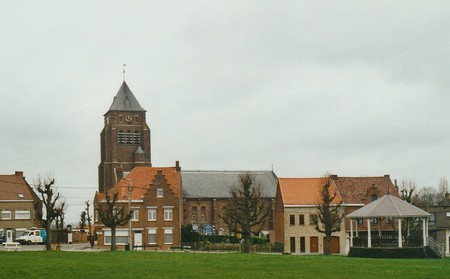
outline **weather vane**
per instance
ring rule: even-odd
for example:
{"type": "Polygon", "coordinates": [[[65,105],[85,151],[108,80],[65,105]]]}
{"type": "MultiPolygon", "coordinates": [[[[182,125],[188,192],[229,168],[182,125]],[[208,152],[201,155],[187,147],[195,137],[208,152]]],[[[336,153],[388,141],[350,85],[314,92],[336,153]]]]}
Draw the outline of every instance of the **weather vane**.
{"type": "Polygon", "coordinates": [[[125,68],[126,64],[123,64],[123,81],[125,81],[125,68]]]}

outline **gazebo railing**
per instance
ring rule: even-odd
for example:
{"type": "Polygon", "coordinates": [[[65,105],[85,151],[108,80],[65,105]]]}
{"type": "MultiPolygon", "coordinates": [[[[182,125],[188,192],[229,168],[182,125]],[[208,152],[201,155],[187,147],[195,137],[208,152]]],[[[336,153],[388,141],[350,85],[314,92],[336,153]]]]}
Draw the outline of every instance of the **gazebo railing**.
{"type": "MultiPolygon", "coordinates": [[[[398,235],[381,235],[383,236],[376,235],[372,235],[371,238],[371,247],[398,247],[398,235]]],[[[418,236],[410,236],[406,238],[403,238],[402,243],[403,247],[418,247],[423,246],[423,238],[418,236]]],[[[368,247],[368,237],[366,236],[353,237],[353,247],[368,247]]]]}
{"type": "Polygon", "coordinates": [[[427,243],[428,245],[439,257],[444,258],[445,256],[445,245],[437,242],[431,237],[427,237],[427,243]]]}

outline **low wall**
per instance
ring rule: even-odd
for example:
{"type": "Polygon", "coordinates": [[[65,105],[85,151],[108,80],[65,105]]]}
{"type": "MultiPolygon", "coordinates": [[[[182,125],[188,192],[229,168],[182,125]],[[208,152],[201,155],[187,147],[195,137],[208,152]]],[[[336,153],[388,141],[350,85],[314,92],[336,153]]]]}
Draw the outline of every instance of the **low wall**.
{"type": "Polygon", "coordinates": [[[375,248],[359,247],[351,247],[348,256],[353,257],[376,258],[427,258],[431,256],[424,247],[407,247],[403,248],[379,247],[375,248]]]}

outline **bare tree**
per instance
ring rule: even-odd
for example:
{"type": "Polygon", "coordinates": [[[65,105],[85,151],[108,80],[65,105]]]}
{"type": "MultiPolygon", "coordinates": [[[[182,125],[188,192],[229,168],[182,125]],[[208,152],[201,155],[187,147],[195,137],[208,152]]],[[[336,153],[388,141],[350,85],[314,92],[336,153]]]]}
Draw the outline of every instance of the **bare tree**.
{"type": "Polygon", "coordinates": [[[94,236],[92,232],[91,223],[92,219],[92,215],[90,215],[90,203],[88,199],[85,203],[86,205],[85,211],[87,216],[86,219],[88,223],[88,234],[89,240],[91,244],[91,248],[93,248],[95,239],[94,240],[94,236]]]}
{"type": "Polygon", "coordinates": [[[51,250],[51,242],[52,244],[51,235],[51,225],[54,220],[60,216],[64,211],[64,203],[61,203],[60,198],[60,193],[54,191],[53,186],[55,182],[55,179],[49,176],[45,179],[40,178],[42,177],[37,178],[34,183],[34,186],[40,197],[44,206],[45,212],[45,219],[42,213],[39,217],[42,223],[45,227],[47,236],[46,237],[46,250],[51,250]]]}
{"type": "Polygon", "coordinates": [[[86,211],[82,211],[80,215],[79,229],[80,228],[82,230],[84,230],[86,226],[86,220],[87,222],[86,215],[87,215],[86,211]]]}
{"type": "Polygon", "coordinates": [[[331,181],[328,174],[324,179],[324,184],[318,197],[316,203],[319,214],[313,216],[312,220],[314,224],[317,231],[325,234],[325,246],[324,255],[331,255],[331,239],[332,233],[337,232],[341,230],[341,224],[343,219],[345,215],[341,211],[342,200],[338,202],[337,191],[330,193],[331,181]]]}
{"type": "Polygon", "coordinates": [[[416,182],[412,179],[402,179],[400,186],[399,192],[400,194],[400,198],[405,201],[412,204],[416,202],[417,198],[414,194],[417,188],[416,182]]]}
{"type": "Polygon", "coordinates": [[[220,216],[231,232],[240,233],[244,241],[243,253],[250,253],[251,238],[252,234],[258,234],[264,225],[269,214],[269,210],[261,196],[260,184],[254,184],[254,178],[248,173],[240,176],[240,185],[231,188],[230,190],[231,198],[229,202],[229,205],[220,216]]]}
{"type": "Polygon", "coordinates": [[[107,227],[111,228],[111,251],[116,251],[116,226],[122,226],[127,224],[132,215],[132,211],[130,209],[127,213],[124,206],[120,207],[115,206],[118,199],[118,193],[113,193],[112,201],[109,194],[105,194],[105,201],[100,201],[98,204],[96,209],[98,214],[99,220],[107,227]]]}

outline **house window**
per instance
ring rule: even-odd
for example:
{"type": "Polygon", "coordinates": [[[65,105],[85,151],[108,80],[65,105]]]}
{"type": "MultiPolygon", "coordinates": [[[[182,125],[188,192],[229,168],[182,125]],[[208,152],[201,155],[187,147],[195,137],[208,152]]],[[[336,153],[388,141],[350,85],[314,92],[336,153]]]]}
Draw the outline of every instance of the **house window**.
{"type": "Polygon", "coordinates": [[[139,221],[139,209],[138,207],[134,207],[133,209],[132,207],[132,216],[131,221],[139,221]]]}
{"type": "Polygon", "coordinates": [[[304,216],[305,215],[301,214],[299,216],[299,225],[304,225],[304,216]]]}
{"type": "Polygon", "coordinates": [[[300,251],[301,253],[305,253],[305,237],[300,237],[300,251]]]}
{"type": "Polygon", "coordinates": [[[2,213],[2,220],[10,220],[11,218],[11,211],[9,210],[3,210],[2,213]]]}
{"type": "Polygon", "coordinates": [[[15,219],[22,220],[27,220],[31,219],[31,217],[30,210],[16,210],[15,213],[15,219]]]}
{"type": "Polygon", "coordinates": [[[163,188],[157,188],[157,196],[158,198],[162,198],[163,196],[163,188]]]}
{"type": "Polygon", "coordinates": [[[318,215],[316,214],[310,214],[310,225],[315,225],[316,223],[317,221],[318,223],[318,215]]]}
{"type": "Polygon", "coordinates": [[[371,195],[371,200],[372,202],[376,200],[377,200],[377,196],[378,195],[375,194],[371,195]]]}
{"type": "Polygon", "coordinates": [[[202,223],[206,223],[206,207],[202,207],[201,210],[201,221],[202,223]]]}
{"type": "Polygon", "coordinates": [[[197,207],[192,207],[191,216],[191,222],[194,224],[198,223],[197,222],[197,207]]]}
{"type": "Polygon", "coordinates": [[[436,214],[437,213],[433,212],[429,214],[431,214],[431,216],[429,218],[429,225],[435,225],[436,223],[436,214]]]}
{"type": "MultiPolygon", "coordinates": [[[[128,243],[129,242],[128,237],[128,230],[117,230],[116,233],[116,244],[119,245],[124,245],[128,243]]],[[[104,233],[104,243],[107,245],[111,245],[111,230],[105,230],[104,233]]]]}
{"type": "Polygon", "coordinates": [[[450,218],[450,212],[446,212],[446,217],[449,218],[450,218]]]}
{"type": "Polygon", "coordinates": [[[290,215],[290,225],[295,225],[295,215],[290,215]]]}
{"type": "Polygon", "coordinates": [[[164,208],[164,221],[172,221],[173,217],[172,211],[174,210],[171,208],[164,208]]]}
{"type": "Polygon", "coordinates": [[[173,228],[164,228],[164,243],[167,244],[172,244],[173,242],[173,228]]]}
{"type": "Polygon", "coordinates": [[[371,220],[372,225],[373,224],[377,224],[378,222],[378,218],[374,218],[372,219],[371,220]]]}
{"type": "Polygon", "coordinates": [[[156,244],[157,242],[156,232],[156,228],[149,228],[148,231],[148,243],[151,244],[156,244]]]}
{"type": "Polygon", "coordinates": [[[148,208],[148,221],[156,221],[157,219],[157,211],[156,207],[150,207],[152,208],[148,208]]]}
{"type": "Polygon", "coordinates": [[[362,218],[358,218],[357,220],[357,224],[360,225],[364,224],[363,223],[363,219],[362,218]]]}

